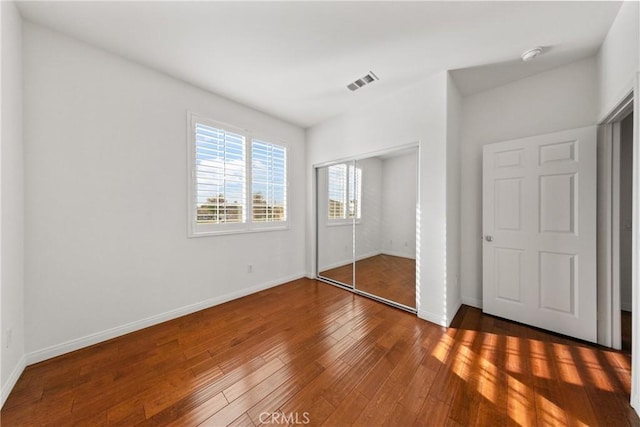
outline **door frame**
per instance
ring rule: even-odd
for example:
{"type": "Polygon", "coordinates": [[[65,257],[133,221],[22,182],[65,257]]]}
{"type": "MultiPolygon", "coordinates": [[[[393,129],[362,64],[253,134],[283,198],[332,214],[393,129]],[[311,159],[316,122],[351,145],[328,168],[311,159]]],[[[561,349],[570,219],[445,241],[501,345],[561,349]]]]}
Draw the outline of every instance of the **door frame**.
{"type": "MultiPolygon", "coordinates": [[[[625,102],[629,96],[632,96],[633,114],[633,181],[632,185],[634,190],[632,204],[633,208],[632,225],[632,336],[631,365],[631,390],[630,403],[637,413],[640,409],[640,364],[640,337],[634,335],[640,325],[640,291],[639,284],[640,262],[640,237],[638,227],[640,223],[640,180],[640,96],[636,95],[640,93],[640,72],[637,72],[634,80],[629,89],[618,105],[607,118],[601,122],[604,130],[610,123],[607,119],[616,113],[625,102]]],[[[600,317],[605,325],[610,328],[613,322],[612,313],[608,312],[608,316],[600,317]]],[[[598,263],[600,269],[601,261],[600,257],[598,263]]],[[[609,293],[609,298],[613,295],[609,293]]]]}
{"type": "MultiPolygon", "coordinates": [[[[637,413],[640,409],[640,375],[638,367],[640,364],[640,349],[637,337],[633,337],[633,335],[638,329],[639,311],[640,307],[638,281],[638,276],[640,265],[638,243],[639,245],[638,226],[640,218],[640,198],[637,191],[633,191],[632,243],[632,343],[631,396],[630,401],[632,408],[633,406],[637,413]]],[[[633,103],[634,107],[633,130],[633,189],[640,190],[640,99],[638,95],[640,88],[640,72],[637,72],[635,77],[633,93],[635,93],[633,103]]]]}
{"type": "Polygon", "coordinates": [[[620,291],[620,252],[619,248],[620,234],[619,224],[620,208],[620,166],[619,162],[620,144],[620,123],[633,110],[634,100],[634,92],[630,91],[609,115],[599,124],[598,133],[598,258],[598,344],[621,350],[620,291]]]}

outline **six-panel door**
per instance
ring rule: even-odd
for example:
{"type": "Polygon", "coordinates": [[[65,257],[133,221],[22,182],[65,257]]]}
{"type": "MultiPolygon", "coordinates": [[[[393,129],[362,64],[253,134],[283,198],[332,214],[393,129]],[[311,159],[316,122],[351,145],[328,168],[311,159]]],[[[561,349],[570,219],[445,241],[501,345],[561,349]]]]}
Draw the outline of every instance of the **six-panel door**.
{"type": "Polygon", "coordinates": [[[483,310],[488,313],[593,342],[597,340],[596,256],[596,127],[588,127],[487,145],[483,149],[483,310]]]}

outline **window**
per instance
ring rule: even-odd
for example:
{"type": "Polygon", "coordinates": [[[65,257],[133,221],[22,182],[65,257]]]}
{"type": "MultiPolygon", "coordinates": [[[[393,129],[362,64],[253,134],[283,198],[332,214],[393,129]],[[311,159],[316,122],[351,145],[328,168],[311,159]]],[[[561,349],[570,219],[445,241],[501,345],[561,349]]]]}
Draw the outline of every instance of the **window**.
{"type": "Polygon", "coordinates": [[[285,147],[254,139],[252,143],[252,194],[253,202],[252,217],[254,222],[279,222],[286,221],[286,151],[285,147]]]}
{"type": "Polygon", "coordinates": [[[361,218],[361,208],[360,204],[361,196],[361,190],[362,170],[356,167],[352,164],[344,164],[329,165],[328,172],[328,218],[331,223],[339,223],[348,220],[361,218]]]}
{"type": "Polygon", "coordinates": [[[202,124],[195,123],[196,184],[197,200],[196,221],[200,224],[244,223],[246,215],[246,187],[245,183],[246,165],[245,137],[238,134],[202,124]]]}
{"type": "Polygon", "coordinates": [[[189,113],[190,123],[190,201],[189,205],[190,223],[190,232],[192,236],[282,228],[287,227],[287,148],[260,138],[256,138],[249,132],[218,123],[189,113]]]}

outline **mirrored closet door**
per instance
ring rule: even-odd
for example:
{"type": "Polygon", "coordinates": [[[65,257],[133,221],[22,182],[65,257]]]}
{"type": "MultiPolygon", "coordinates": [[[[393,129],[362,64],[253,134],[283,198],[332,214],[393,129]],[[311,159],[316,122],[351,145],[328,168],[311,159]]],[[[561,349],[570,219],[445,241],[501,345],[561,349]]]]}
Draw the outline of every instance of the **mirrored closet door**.
{"type": "Polygon", "coordinates": [[[353,226],[358,210],[357,201],[359,197],[353,192],[357,186],[355,182],[355,161],[331,164],[325,167],[317,168],[317,237],[317,255],[318,277],[349,288],[354,286],[354,231],[353,226]]]}
{"type": "Polygon", "coordinates": [[[416,303],[416,219],[418,168],[418,147],[412,147],[317,168],[317,252],[318,278],[351,289],[355,292],[415,313],[416,303]]]}

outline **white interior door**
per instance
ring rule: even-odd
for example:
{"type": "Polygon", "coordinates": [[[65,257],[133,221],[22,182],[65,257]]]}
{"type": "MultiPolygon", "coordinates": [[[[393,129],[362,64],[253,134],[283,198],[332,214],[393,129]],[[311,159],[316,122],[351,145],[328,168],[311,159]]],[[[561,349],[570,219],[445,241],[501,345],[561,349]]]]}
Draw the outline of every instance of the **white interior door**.
{"type": "Polygon", "coordinates": [[[483,310],[487,313],[535,326],[592,342],[597,340],[596,225],[596,127],[588,127],[516,140],[486,145],[483,153],[483,310]]]}

